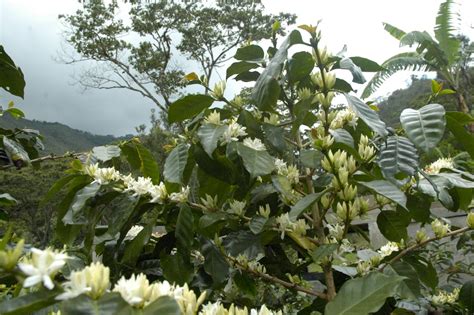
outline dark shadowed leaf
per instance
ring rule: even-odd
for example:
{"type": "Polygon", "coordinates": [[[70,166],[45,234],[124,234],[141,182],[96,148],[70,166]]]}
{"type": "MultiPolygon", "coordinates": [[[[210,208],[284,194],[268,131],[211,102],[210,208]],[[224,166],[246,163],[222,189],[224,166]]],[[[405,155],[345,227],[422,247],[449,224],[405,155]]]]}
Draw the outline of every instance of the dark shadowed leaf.
{"type": "Polygon", "coordinates": [[[171,123],[180,122],[186,119],[188,119],[198,114],[203,110],[211,106],[214,100],[211,96],[205,95],[193,94],[195,95],[187,95],[171,104],[168,111],[168,122],[171,123]]]}

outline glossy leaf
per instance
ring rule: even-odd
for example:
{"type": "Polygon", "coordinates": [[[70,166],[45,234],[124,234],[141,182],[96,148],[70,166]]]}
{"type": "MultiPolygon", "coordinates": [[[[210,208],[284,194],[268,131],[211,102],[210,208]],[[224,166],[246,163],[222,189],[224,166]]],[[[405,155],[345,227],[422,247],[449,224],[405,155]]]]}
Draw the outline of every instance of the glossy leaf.
{"type": "Polygon", "coordinates": [[[233,75],[247,72],[252,69],[258,68],[260,66],[258,65],[259,64],[242,61],[238,62],[236,62],[227,68],[226,75],[226,79],[227,79],[233,75]]]}
{"type": "Polygon", "coordinates": [[[471,122],[472,116],[462,113],[448,112],[446,114],[446,122],[448,130],[456,137],[456,139],[462,146],[465,151],[468,152],[472,159],[474,157],[474,136],[465,129],[464,124],[471,122]]]}
{"type": "Polygon", "coordinates": [[[164,177],[166,181],[173,183],[182,183],[183,179],[184,170],[185,170],[188,158],[188,154],[189,146],[183,143],[174,148],[166,159],[164,167],[164,177]]]}
{"type": "Polygon", "coordinates": [[[322,197],[323,193],[312,193],[299,200],[291,209],[289,214],[290,220],[295,221],[296,221],[301,214],[309,207],[315,202],[319,200],[322,197]]]}
{"type": "Polygon", "coordinates": [[[31,314],[41,309],[54,304],[58,302],[55,298],[61,292],[56,289],[50,291],[46,290],[42,290],[37,292],[29,293],[15,298],[9,299],[3,299],[0,305],[0,314],[6,315],[25,314],[31,314]]]}
{"type": "Polygon", "coordinates": [[[158,184],[160,181],[160,170],[157,162],[150,151],[146,147],[137,142],[136,147],[140,161],[140,170],[143,176],[151,179],[154,184],[158,184]]]}
{"type": "Polygon", "coordinates": [[[351,59],[352,58],[344,58],[339,61],[339,66],[341,69],[345,69],[350,71],[353,77],[353,82],[357,83],[362,84],[366,82],[366,80],[362,72],[361,68],[354,63],[351,59]]]}
{"type": "Polygon", "coordinates": [[[398,136],[389,136],[381,148],[378,159],[378,164],[380,167],[385,178],[391,181],[402,184],[409,180],[409,176],[413,176],[418,166],[418,155],[415,147],[407,138],[398,136]],[[401,174],[405,174],[406,180],[403,182],[397,180],[397,175],[401,174]]]}
{"type": "Polygon", "coordinates": [[[315,250],[310,253],[314,263],[319,263],[322,259],[327,257],[333,253],[335,251],[336,251],[339,246],[339,244],[321,244],[323,245],[318,246],[315,250]]]}
{"type": "Polygon", "coordinates": [[[26,84],[24,78],[24,76],[20,68],[16,66],[12,59],[10,57],[5,51],[3,46],[0,44],[0,87],[4,89],[14,95],[23,98],[24,96],[24,89],[26,84]]]}
{"type": "Polygon", "coordinates": [[[459,293],[459,299],[460,303],[464,306],[472,313],[474,312],[474,279],[463,284],[459,293]]]}
{"type": "Polygon", "coordinates": [[[123,263],[133,266],[135,265],[144,247],[148,243],[153,230],[154,223],[146,226],[127,244],[125,248],[124,253],[122,260],[123,263]]]}
{"type": "Polygon", "coordinates": [[[62,220],[66,224],[82,224],[86,223],[84,215],[83,210],[86,204],[90,199],[95,197],[100,189],[101,185],[97,183],[91,183],[77,192],[67,212],[62,220]]]}
{"type": "Polygon", "coordinates": [[[132,309],[124,299],[117,293],[107,293],[98,300],[94,300],[85,295],[81,295],[71,300],[62,302],[60,308],[61,312],[65,314],[78,315],[132,315],[133,313],[132,309]]]}
{"type": "Polygon", "coordinates": [[[227,126],[223,125],[207,124],[203,124],[199,129],[197,133],[201,141],[201,144],[206,153],[212,158],[212,154],[217,147],[219,140],[224,133],[227,129],[227,126]]]}
{"type": "Polygon", "coordinates": [[[178,315],[182,314],[181,310],[176,300],[171,297],[167,296],[161,296],[155,301],[150,304],[143,309],[143,315],[157,315],[155,314],[164,315],[178,315]]]}
{"type": "Polygon", "coordinates": [[[411,109],[406,109],[401,112],[400,119],[401,123],[409,139],[419,148],[425,152],[431,151],[439,142],[443,136],[446,123],[444,115],[445,115],[444,107],[438,104],[431,104],[423,107],[419,110],[411,109]]]}
{"type": "Polygon", "coordinates": [[[387,276],[377,272],[373,272],[366,276],[350,280],[345,283],[339,291],[335,299],[329,302],[326,306],[326,315],[364,315],[375,312],[381,308],[387,298],[393,296],[397,291],[399,285],[404,278],[397,276],[387,276]]]}
{"type": "Polygon", "coordinates": [[[263,59],[264,57],[264,52],[262,48],[260,46],[256,45],[249,45],[238,48],[235,55],[234,54],[234,58],[238,60],[249,61],[258,61],[263,59]]]}
{"type": "Polygon", "coordinates": [[[273,157],[265,150],[256,150],[252,148],[248,147],[241,143],[239,143],[237,147],[238,154],[242,158],[244,165],[245,169],[249,172],[252,177],[262,176],[270,173],[275,169],[273,157]]]}
{"type": "Polygon", "coordinates": [[[354,57],[350,57],[350,60],[364,72],[375,72],[382,71],[384,68],[374,61],[371,60],[363,57],[353,56],[354,57]]]}
{"type": "Polygon", "coordinates": [[[350,95],[348,94],[344,94],[349,105],[366,124],[375,132],[384,138],[388,134],[385,123],[381,121],[377,113],[361,100],[355,96],[350,95]]]}
{"type": "Polygon", "coordinates": [[[408,213],[404,216],[402,212],[387,210],[382,210],[377,217],[377,225],[382,235],[390,241],[400,242],[403,238],[406,241],[408,238],[407,228],[410,222],[410,217],[409,219],[408,213]]]}
{"type": "Polygon", "coordinates": [[[298,82],[311,73],[314,67],[315,63],[313,57],[310,53],[306,52],[296,52],[288,62],[288,78],[290,82],[298,82]]]}
{"type": "Polygon", "coordinates": [[[176,101],[169,106],[168,115],[168,122],[171,123],[180,122],[187,119],[191,118],[198,114],[205,109],[211,106],[214,100],[211,96],[207,95],[193,94],[195,95],[188,95],[176,101]]]}
{"type": "Polygon", "coordinates": [[[229,265],[216,246],[209,241],[206,241],[202,247],[202,253],[205,258],[204,266],[204,270],[211,276],[215,285],[218,286],[224,282],[228,278],[229,274],[229,265]]]}
{"type": "Polygon", "coordinates": [[[118,146],[114,145],[108,145],[106,146],[98,146],[93,148],[92,151],[92,157],[94,160],[98,160],[102,162],[105,162],[120,156],[121,150],[118,146]]]}
{"type": "Polygon", "coordinates": [[[301,162],[305,167],[312,168],[318,168],[323,157],[322,153],[320,151],[312,150],[301,150],[300,154],[300,158],[301,162]]]}
{"type": "Polygon", "coordinates": [[[194,237],[194,218],[193,214],[191,210],[188,206],[182,205],[178,215],[176,226],[175,235],[179,245],[186,251],[184,252],[189,252],[193,243],[194,237]]]}
{"type": "Polygon", "coordinates": [[[194,269],[193,265],[189,262],[189,258],[178,253],[173,255],[165,254],[160,257],[160,265],[162,269],[164,277],[168,280],[167,281],[176,283],[180,285],[183,285],[192,281],[194,274],[194,269]]]}
{"type": "Polygon", "coordinates": [[[280,93],[280,86],[277,79],[287,58],[288,49],[294,44],[301,42],[301,35],[298,31],[294,30],[284,41],[265,69],[256,81],[255,86],[253,90],[252,97],[258,108],[262,110],[272,110],[276,104],[280,93]]]}
{"type": "Polygon", "coordinates": [[[383,196],[391,200],[406,209],[406,197],[404,193],[396,186],[390,182],[385,180],[375,180],[368,182],[363,182],[359,181],[358,183],[383,196]]]}
{"type": "Polygon", "coordinates": [[[7,193],[2,193],[4,194],[0,194],[0,207],[7,207],[12,206],[17,204],[17,200],[11,196],[11,195],[7,193]]]}

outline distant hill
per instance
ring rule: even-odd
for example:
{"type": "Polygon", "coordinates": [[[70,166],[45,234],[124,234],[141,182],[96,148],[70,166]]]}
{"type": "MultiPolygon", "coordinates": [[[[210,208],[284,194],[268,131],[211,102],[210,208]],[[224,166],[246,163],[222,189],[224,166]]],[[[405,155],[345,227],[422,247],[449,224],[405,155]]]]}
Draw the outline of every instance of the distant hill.
{"type": "Polygon", "coordinates": [[[93,147],[108,144],[126,137],[115,137],[111,135],[96,135],[83,131],[71,128],[63,124],[55,122],[54,123],[35,120],[21,119],[15,119],[9,115],[0,116],[0,127],[9,129],[18,128],[26,128],[38,130],[43,137],[44,137],[43,142],[45,146],[45,154],[53,153],[56,154],[62,154],[68,151],[80,152],[89,150],[93,147]]]}

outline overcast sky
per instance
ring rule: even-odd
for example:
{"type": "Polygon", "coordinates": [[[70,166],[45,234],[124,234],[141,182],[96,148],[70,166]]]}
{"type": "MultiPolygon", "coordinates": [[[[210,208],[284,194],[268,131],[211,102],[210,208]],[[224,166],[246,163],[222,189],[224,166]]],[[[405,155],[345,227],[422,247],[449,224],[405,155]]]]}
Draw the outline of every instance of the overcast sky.
{"type": "MultiPolygon", "coordinates": [[[[79,86],[73,84],[72,76],[80,72],[82,67],[60,64],[56,60],[63,41],[61,35],[62,26],[57,19],[57,15],[72,13],[80,6],[77,0],[0,0],[0,43],[23,70],[27,82],[25,100],[13,98],[20,107],[25,110],[28,118],[63,123],[72,127],[100,134],[122,135],[133,132],[135,126],[149,121],[150,109],[154,107],[150,102],[132,92],[115,90],[89,90],[83,93],[79,86]]],[[[382,22],[388,22],[406,31],[417,30],[433,30],[435,19],[440,0],[324,0],[263,0],[268,11],[274,13],[282,11],[294,13],[298,16],[298,24],[314,24],[322,18],[321,26],[326,45],[335,54],[347,43],[349,56],[363,56],[380,62],[401,51],[396,40],[392,39],[383,29],[382,22]]],[[[463,32],[474,39],[474,0],[458,0],[463,23],[463,32]]],[[[406,73],[398,76],[388,82],[378,94],[385,95],[392,90],[404,87],[410,74],[406,73]]],[[[5,104],[7,100],[2,96],[0,103],[5,104]]],[[[192,71],[197,69],[186,69],[192,71]]]]}

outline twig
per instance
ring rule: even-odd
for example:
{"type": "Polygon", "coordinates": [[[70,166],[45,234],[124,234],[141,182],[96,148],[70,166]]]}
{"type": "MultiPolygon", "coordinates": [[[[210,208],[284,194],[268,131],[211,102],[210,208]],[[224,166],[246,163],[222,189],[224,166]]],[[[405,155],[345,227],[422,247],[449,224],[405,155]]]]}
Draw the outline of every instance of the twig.
{"type": "MultiPolygon", "coordinates": [[[[28,161],[31,163],[42,162],[48,160],[55,160],[69,158],[76,158],[82,155],[84,155],[87,153],[67,153],[63,155],[56,155],[52,154],[42,157],[28,161]]],[[[8,169],[16,166],[13,164],[9,164],[0,167],[0,170],[3,170],[8,169]]]]}
{"type": "Polygon", "coordinates": [[[457,235],[465,232],[471,229],[469,227],[465,227],[448,233],[445,236],[441,237],[433,237],[425,240],[416,244],[410,246],[401,251],[400,253],[385,264],[378,269],[382,272],[386,266],[391,264],[397,261],[406,255],[415,250],[426,245],[427,244],[433,241],[457,235]]]}
{"type": "Polygon", "coordinates": [[[226,256],[228,260],[230,260],[232,264],[240,270],[247,272],[253,275],[253,276],[261,278],[270,282],[276,283],[286,288],[306,293],[306,294],[324,299],[327,299],[326,293],[314,291],[304,287],[298,285],[294,283],[288,282],[276,277],[250,268],[246,266],[244,266],[240,263],[234,258],[229,256],[226,256]]]}

